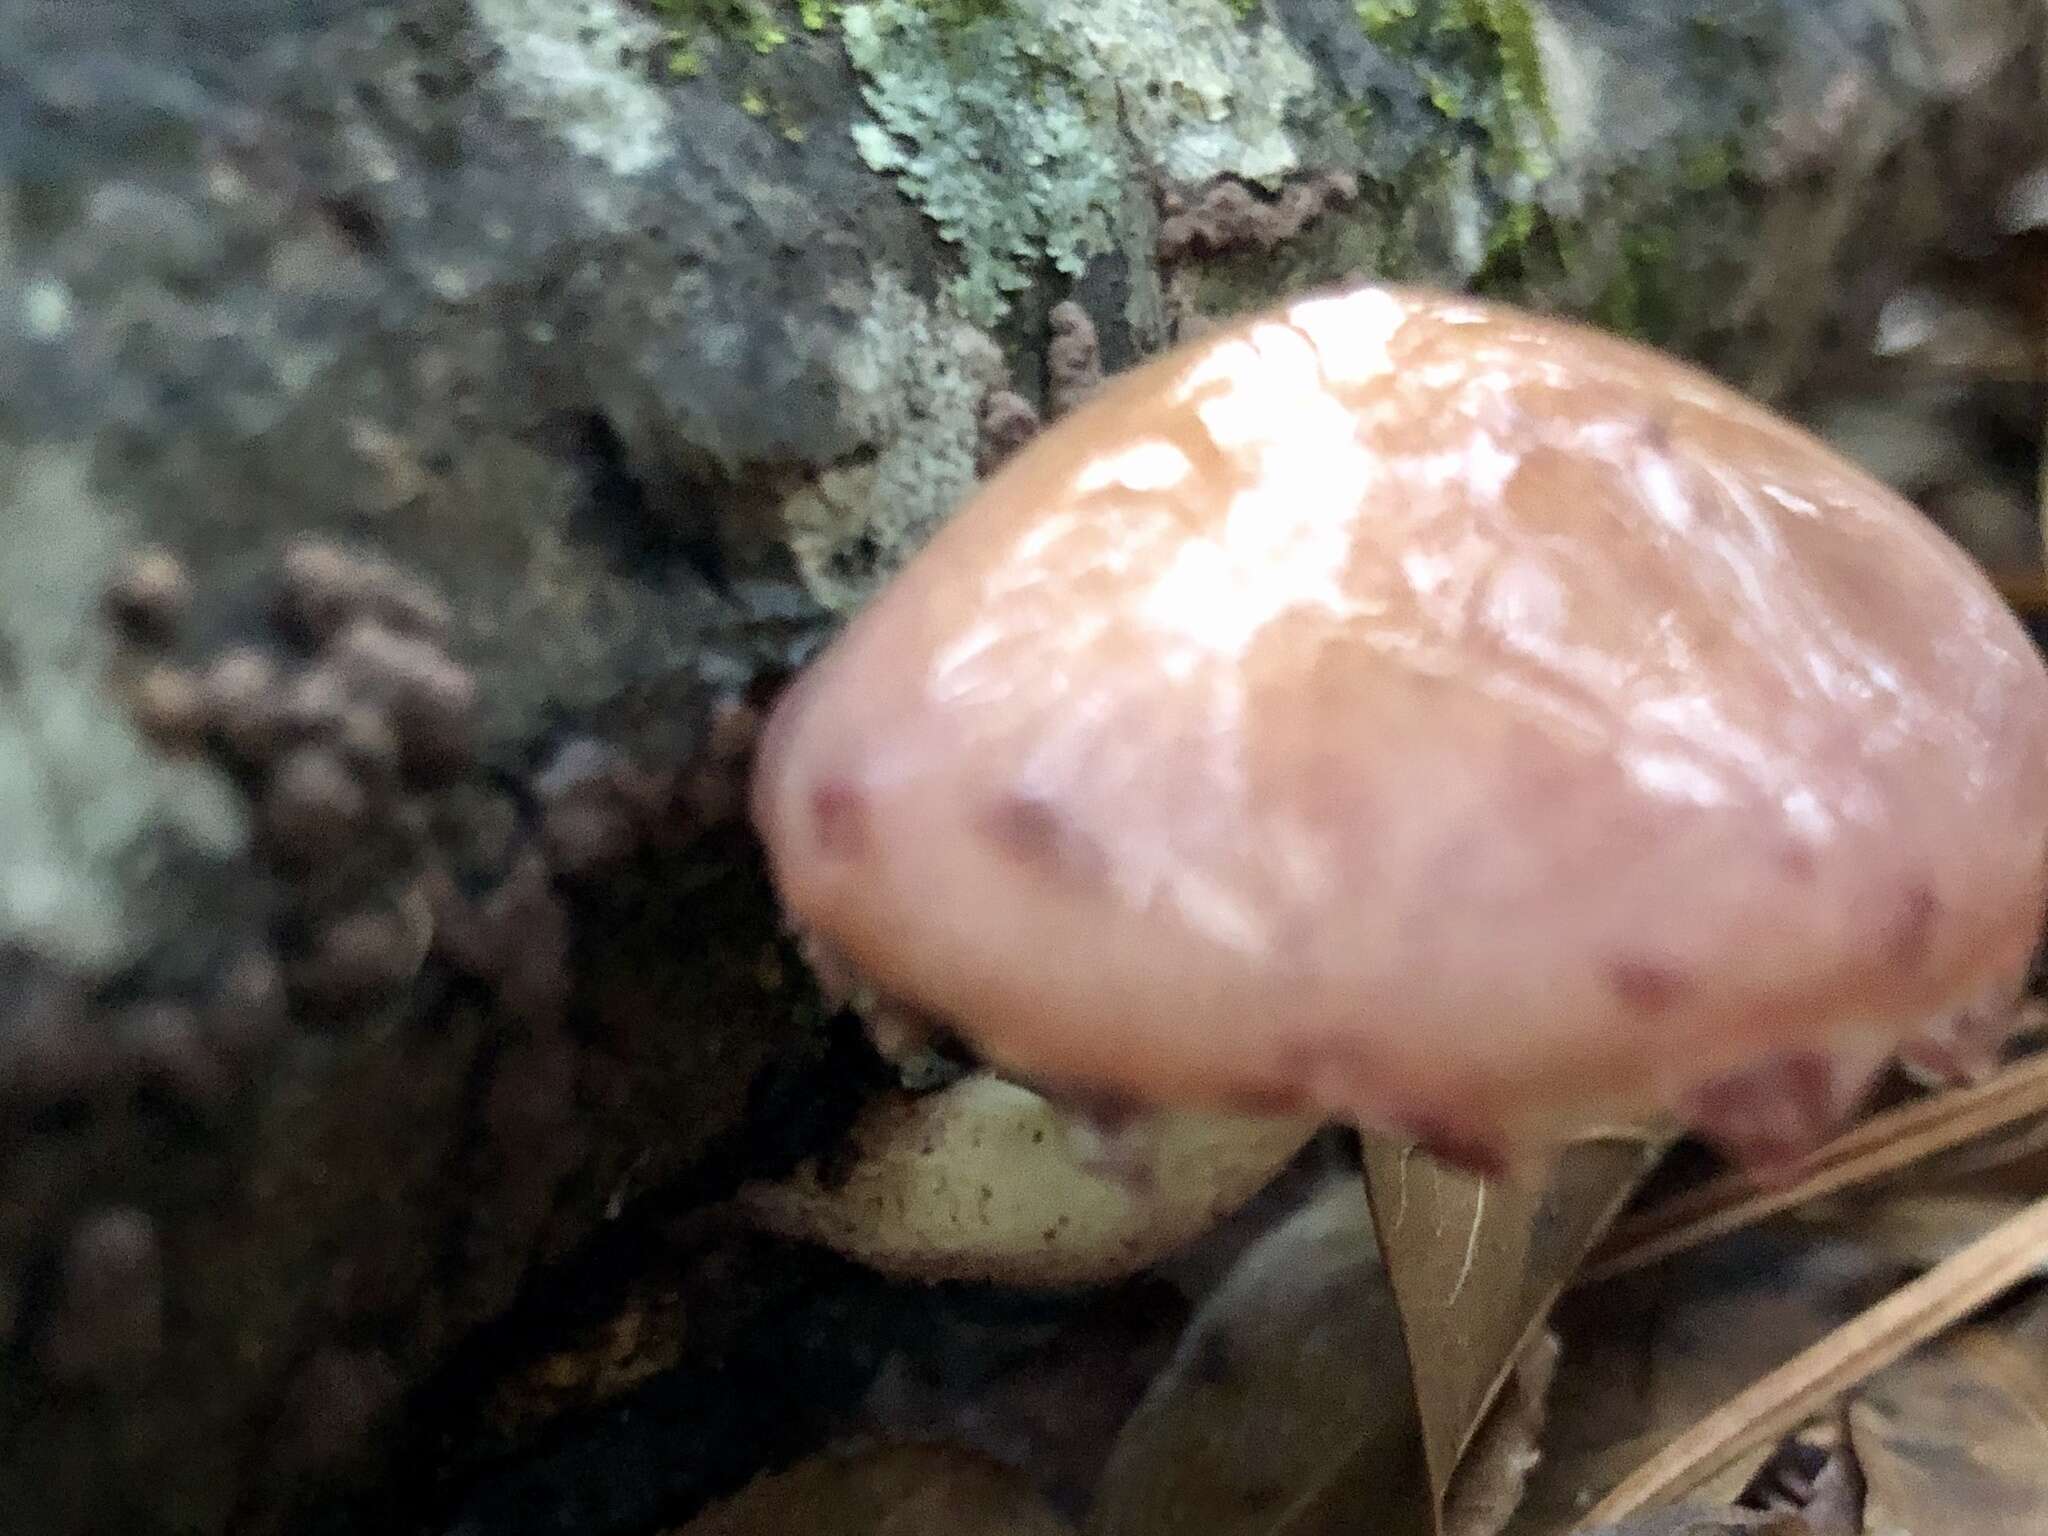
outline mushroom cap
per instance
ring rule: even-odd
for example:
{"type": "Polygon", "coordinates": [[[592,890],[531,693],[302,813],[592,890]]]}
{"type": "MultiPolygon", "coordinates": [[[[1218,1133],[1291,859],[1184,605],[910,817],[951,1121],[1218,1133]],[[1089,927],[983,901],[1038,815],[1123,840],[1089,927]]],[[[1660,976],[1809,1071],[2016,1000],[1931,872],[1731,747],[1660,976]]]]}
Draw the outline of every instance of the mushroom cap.
{"type": "Polygon", "coordinates": [[[1506,1148],[1611,1115],[1663,1110],[1765,1121],[1860,1085],[1897,1045],[2000,992],[2017,993],[2048,902],[2048,671],[1978,568],[1909,504],[1804,432],[1688,365],[1589,328],[1456,296],[1370,285],[1301,299],[1126,373],[1011,459],[802,676],[773,713],[756,767],[753,809],[786,908],[886,989],[946,1017],[995,1062],[1040,1082],[1172,1103],[1336,1112],[1449,1147],[1506,1148]]]}

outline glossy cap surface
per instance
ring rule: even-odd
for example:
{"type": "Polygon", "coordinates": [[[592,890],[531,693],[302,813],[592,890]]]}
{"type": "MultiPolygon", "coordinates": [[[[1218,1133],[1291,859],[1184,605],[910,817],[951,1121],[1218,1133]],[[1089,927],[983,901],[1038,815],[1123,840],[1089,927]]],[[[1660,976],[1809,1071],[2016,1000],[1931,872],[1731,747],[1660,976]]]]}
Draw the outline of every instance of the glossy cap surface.
{"type": "Polygon", "coordinates": [[[1692,368],[1592,330],[1462,298],[1369,286],[1297,301],[1123,376],[1012,459],[833,645],[776,709],[757,768],[754,812],[789,912],[886,988],[946,1016],[999,1063],[1048,1081],[1166,1101],[1322,1108],[1455,1144],[1503,1145],[1603,1114],[1708,1103],[1718,1084],[1783,1063],[1863,1074],[1897,1042],[2018,981],[2041,926],[2048,831],[2048,674],[2024,633],[1970,561],[1902,499],[1809,436],[1692,368]]]}

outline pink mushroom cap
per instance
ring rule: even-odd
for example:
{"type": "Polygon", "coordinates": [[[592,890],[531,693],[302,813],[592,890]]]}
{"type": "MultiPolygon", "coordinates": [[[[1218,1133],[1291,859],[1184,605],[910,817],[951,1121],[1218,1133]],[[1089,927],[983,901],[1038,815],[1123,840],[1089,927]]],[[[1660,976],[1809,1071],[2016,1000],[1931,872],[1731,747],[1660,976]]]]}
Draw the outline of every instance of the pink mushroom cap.
{"type": "Polygon", "coordinates": [[[1014,457],[813,664],[774,710],[755,770],[753,813],[789,914],[887,991],[944,1017],[997,1064],[1043,1084],[1152,1102],[1332,1112],[1480,1163],[1613,1117],[1672,1111],[1753,1162],[1793,1154],[1825,1134],[1894,1051],[1968,1068],[2002,1040],[2048,904],[2048,670],[1980,570],[1905,501],[1799,429],[1690,366],[1591,329],[1461,297],[1370,285],[1298,300],[1125,374],[1014,457]]]}

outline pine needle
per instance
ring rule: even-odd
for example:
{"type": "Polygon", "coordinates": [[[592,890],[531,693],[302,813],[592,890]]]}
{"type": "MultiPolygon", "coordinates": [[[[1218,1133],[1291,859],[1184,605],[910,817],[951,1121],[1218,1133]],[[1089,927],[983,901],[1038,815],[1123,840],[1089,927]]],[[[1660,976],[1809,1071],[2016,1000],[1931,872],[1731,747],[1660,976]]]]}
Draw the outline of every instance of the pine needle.
{"type": "Polygon", "coordinates": [[[1817,1414],[1842,1393],[1857,1386],[2048,1264],[2048,1198],[2028,1207],[1729,1400],[1630,1475],[1586,1516],[1581,1529],[1615,1522],[1686,1493],[1755,1450],[1771,1444],[1817,1414]]]}
{"type": "Polygon", "coordinates": [[[1870,1182],[2048,1113],[2048,1051],[2017,1062],[1982,1083],[1926,1098],[1871,1116],[1793,1166],[1782,1179],[1762,1188],[1738,1172],[1724,1175],[1619,1222],[1579,1276],[1582,1285],[1637,1269],[1821,1198],[1870,1182]]]}

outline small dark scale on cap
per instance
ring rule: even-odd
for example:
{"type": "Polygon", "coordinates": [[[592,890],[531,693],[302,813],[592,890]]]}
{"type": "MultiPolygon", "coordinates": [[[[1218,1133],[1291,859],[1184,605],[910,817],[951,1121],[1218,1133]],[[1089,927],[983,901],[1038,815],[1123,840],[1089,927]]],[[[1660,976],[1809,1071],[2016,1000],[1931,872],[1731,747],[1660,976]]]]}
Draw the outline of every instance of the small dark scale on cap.
{"type": "Polygon", "coordinates": [[[1818,879],[1819,865],[1815,851],[1803,842],[1788,839],[1781,847],[1778,857],[1778,867],[1789,882],[1798,886],[1810,886],[1818,879]]]}
{"type": "Polygon", "coordinates": [[[1234,1088],[1224,1101],[1223,1107],[1231,1113],[1260,1118],[1279,1118],[1301,1114],[1303,1109],[1302,1096],[1297,1089],[1282,1086],[1253,1084],[1234,1088]]]}
{"type": "Polygon", "coordinates": [[[1097,884],[1105,875],[1108,862],[1103,850],[1049,799],[1024,793],[1012,793],[997,798],[985,807],[977,824],[1002,853],[1013,860],[1053,878],[1081,885],[1097,884]]]}
{"type": "Polygon", "coordinates": [[[1427,1115],[1403,1118],[1398,1128],[1408,1141],[1442,1163],[1480,1178],[1498,1179],[1505,1176],[1509,1168],[1509,1159],[1501,1146],[1494,1140],[1454,1126],[1445,1120],[1427,1115]]]}
{"type": "Polygon", "coordinates": [[[845,779],[825,778],[811,790],[809,807],[817,846],[827,856],[839,859],[856,859],[869,848],[871,833],[867,802],[860,790],[845,779]]]}
{"type": "Polygon", "coordinates": [[[1824,1051],[1794,1051],[1728,1075],[1688,1094],[1684,1106],[1689,1122],[1718,1147],[1737,1156],[1746,1167],[1767,1173],[1781,1168],[1825,1139],[1841,1116],[1834,1063],[1824,1051]]]}
{"type": "Polygon", "coordinates": [[[1618,1000],[1635,1014],[1647,1018],[1662,1015],[1684,1000],[1693,987],[1692,979],[1682,967],[1668,961],[1646,956],[1619,956],[1609,961],[1606,970],[1608,985],[1618,1000]]]}
{"type": "Polygon", "coordinates": [[[1897,909],[1886,925],[1881,942],[1887,962],[1901,972],[1914,972],[1925,962],[1944,906],[1932,885],[1924,879],[1908,883],[1900,897],[1897,909]]]}

